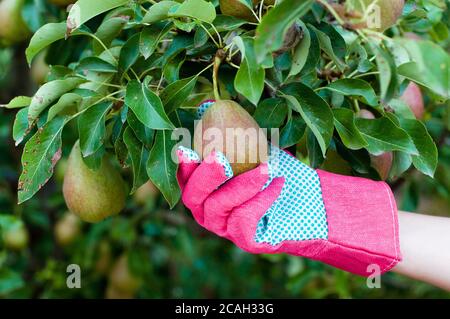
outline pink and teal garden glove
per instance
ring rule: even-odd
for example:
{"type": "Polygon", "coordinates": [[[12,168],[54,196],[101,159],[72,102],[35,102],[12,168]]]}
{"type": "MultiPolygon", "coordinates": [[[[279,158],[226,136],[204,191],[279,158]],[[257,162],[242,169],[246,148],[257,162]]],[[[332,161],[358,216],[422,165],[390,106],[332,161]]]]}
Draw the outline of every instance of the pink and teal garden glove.
{"type": "Polygon", "coordinates": [[[272,145],[269,161],[252,170],[232,178],[233,172],[225,156],[219,152],[213,152],[200,163],[199,157],[194,151],[181,147],[178,151],[179,161],[178,179],[182,192],[182,201],[191,210],[196,221],[211,232],[228,239],[242,249],[251,253],[284,253],[301,256],[321,261],[349,272],[365,276],[373,273],[372,265],[377,265],[382,273],[391,270],[401,259],[398,231],[397,210],[392,192],[386,183],[361,178],[338,175],[319,170],[313,170],[289,154],[272,145]]]}

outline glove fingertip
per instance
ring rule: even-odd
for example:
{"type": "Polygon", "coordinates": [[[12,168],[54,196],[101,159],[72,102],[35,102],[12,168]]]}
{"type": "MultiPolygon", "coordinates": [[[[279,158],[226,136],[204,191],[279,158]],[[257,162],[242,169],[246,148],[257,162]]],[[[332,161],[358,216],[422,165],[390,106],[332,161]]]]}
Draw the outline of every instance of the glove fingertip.
{"type": "Polygon", "coordinates": [[[200,163],[200,158],[198,154],[193,150],[185,147],[183,146],[179,146],[176,152],[180,163],[186,164],[193,163],[200,163]]]}

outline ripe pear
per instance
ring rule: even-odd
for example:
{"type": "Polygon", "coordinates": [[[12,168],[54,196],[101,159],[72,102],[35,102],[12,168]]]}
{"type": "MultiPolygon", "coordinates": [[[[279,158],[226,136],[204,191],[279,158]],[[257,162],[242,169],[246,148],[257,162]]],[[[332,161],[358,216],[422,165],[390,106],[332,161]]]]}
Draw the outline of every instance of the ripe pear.
{"type": "MultiPolygon", "coordinates": [[[[363,26],[379,32],[383,32],[387,29],[395,24],[402,13],[405,2],[404,0],[347,0],[345,4],[347,11],[352,11],[358,13],[362,18],[366,10],[371,6],[372,10],[368,11],[367,20],[362,22],[363,26]]],[[[361,24],[357,23],[358,27],[361,24]]]]}
{"type": "Polygon", "coordinates": [[[195,128],[194,137],[194,149],[204,157],[210,154],[213,150],[222,152],[226,157],[230,163],[235,176],[252,169],[258,166],[258,164],[267,160],[267,139],[264,133],[249,113],[236,102],[229,100],[217,100],[204,114],[202,120],[195,128]]]}
{"type": "Polygon", "coordinates": [[[406,103],[414,114],[417,119],[422,119],[425,111],[423,97],[420,88],[416,83],[412,82],[410,82],[404,91],[400,99],[406,103]]]}
{"type": "Polygon", "coordinates": [[[113,266],[109,275],[109,284],[116,292],[120,292],[126,294],[134,294],[138,289],[140,285],[140,280],[134,276],[131,272],[129,268],[128,260],[128,255],[122,254],[116,261],[113,266]]]}
{"type": "Polygon", "coordinates": [[[67,246],[74,242],[80,233],[80,219],[75,215],[69,212],[67,212],[55,225],[54,230],[55,238],[57,242],[60,246],[67,246]]]}
{"type": "Polygon", "coordinates": [[[23,224],[19,225],[21,226],[8,230],[2,232],[3,240],[5,247],[11,250],[18,251],[22,250],[27,247],[29,239],[28,231],[27,230],[23,224]]]}
{"type": "Polygon", "coordinates": [[[0,0],[0,44],[8,46],[14,44],[21,42],[27,39],[31,34],[31,33],[27,26],[23,20],[21,12],[25,0],[0,0]]]}
{"type": "Polygon", "coordinates": [[[50,71],[50,67],[49,66],[45,61],[46,53],[45,52],[38,54],[38,55],[34,60],[32,63],[30,73],[34,83],[38,85],[41,85],[46,82],[47,75],[48,75],[50,71]]]}
{"type": "Polygon", "coordinates": [[[133,196],[134,200],[137,204],[142,206],[146,205],[146,203],[154,201],[155,199],[160,193],[157,187],[150,181],[149,181],[137,189],[133,196]]]}
{"type": "MultiPolygon", "coordinates": [[[[371,166],[375,169],[382,180],[386,180],[389,176],[393,161],[393,152],[386,152],[379,155],[370,155],[371,161],[371,166]]],[[[374,114],[368,110],[363,109],[359,112],[358,116],[362,118],[369,119],[375,119],[374,114]]]]}
{"type": "Polygon", "coordinates": [[[79,143],[80,142],[76,142],[69,157],[63,185],[63,192],[66,203],[70,211],[79,216],[81,220],[88,222],[98,222],[110,216],[118,214],[125,207],[126,193],[126,189],[125,184],[119,172],[113,166],[107,156],[104,157],[100,168],[96,171],[89,169],[83,160],[79,143]]]}
{"type": "Polygon", "coordinates": [[[109,242],[105,240],[102,240],[99,244],[98,249],[96,254],[98,255],[95,265],[95,269],[96,273],[101,274],[105,274],[109,271],[111,264],[112,259],[111,254],[111,247],[109,242]]]}

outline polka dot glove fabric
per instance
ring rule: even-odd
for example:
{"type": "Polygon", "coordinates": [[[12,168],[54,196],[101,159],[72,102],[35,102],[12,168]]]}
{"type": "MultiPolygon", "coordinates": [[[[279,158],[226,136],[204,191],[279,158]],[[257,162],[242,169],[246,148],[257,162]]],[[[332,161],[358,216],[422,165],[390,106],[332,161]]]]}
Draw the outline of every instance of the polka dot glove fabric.
{"type": "Polygon", "coordinates": [[[272,146],[269,164],[269,173],[270,177],[269,182],[274,178],[279,177],[283,177],[285,182],[280,195],[260,220],[255,235],[255,241],[259,243],[267,243],[275,246],[285,240],[306,240],[322,238],[327,240],[328,231],[325,207],[323,202],[319,177],[315,171],[284,151],[272,146]]]}
{"type": "MultiPolygon", "coordinates": [[[[401,259],[396,205],[391,191],[386,183],[355,177],[338,175],[319,170],[314,170],[303,164],[294,157],[275,147],[271,147],[270,160],[254,169],[234,177],[231,167],[223,154],[214,151],[202,161],[192,150],[184,148],[178,150],[179,166],[177,176],[182,192],[183,203],[190,209],[196,221],[202,226],[212,232],[231,241],[240,248],[251,253],[285,253],[314,259],[362,276],[373,275],[373,269],[383,273],[393,268],[401,259]]],[[[199,116],[214,102],[208,101],[199,108],[199,116]]]]}

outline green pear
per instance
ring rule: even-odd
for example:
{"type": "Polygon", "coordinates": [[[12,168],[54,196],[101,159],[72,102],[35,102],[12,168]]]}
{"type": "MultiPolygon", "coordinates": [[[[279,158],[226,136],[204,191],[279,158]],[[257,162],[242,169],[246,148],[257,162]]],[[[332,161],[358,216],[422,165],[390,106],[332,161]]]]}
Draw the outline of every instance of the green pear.
{"type": "Polygon", "coordinates": [[[3,236],[3,240],[5,247],[11,250],[18,251],[22,250],[26,247],[27,247],[29,239],[29,235],[27,230],[23,224],[22,222],[19,227],[15,227],[15,228],[3,231],[2,238],[3,236]]]}
{"type": "Polygon", "coordinates": [[[365,12],[368,12],[367,19],[363,22],[363,26],[380,32],[384,31],[395,24],[402,13],[405,2],[404,0],[347,0],[345,4],[347,11],[351,11],[359,13],[362,18],[365,12]]]}
{"type": "Polygon", "coordinates": [[[131,271],[129,267],[129,260],[127,254],[122,254],[115,262],[113,266],[109,275],[109,285],[115,292],[120,293],[127,295],[134,295],[137,291],[141,283],[140,279],[135,276],[131,271]]]}
{"type": "Polygon", "coordinates": [[[230,162],[234,175],[238,175],[251,169],[257,167],[259,163],[266,161],[267,151],[267,138],[251,115],[237,103],[231,100],[218,100],[204,114],[201,121],[196,126],[194,134],[194,149],[203,156],[209,155],[213,150],[222,152],[230,162]]]}
{"type": "Polygon", "coordinates": [[[46,82],[46,79],[50,71],[50,69],[49,65],[45,62],[46,52],[41,52],[43,53],[39,53],[37,57],[33,60],[30,71],[31,77],[32,78],[34,83],[38,85],[41,85],[46,82]]]}
{"type": "Polygon", "coordinates": [[[107,156],[104,157],[100,168],[96,171],[92,170],[84,163],[79,143],[80,142],[76,142],[69,157],[63,185],[63,192],[66,203],[70,211],[79,216],[81,220],[88,222],[98,222],[110,216],[118,214],[124,207],[127,194],[125,184],[120,174],[112,165],[107,156]]]}
{"type": "Polygon", "coordinates": [[[14,44],[21,42],[27,39],[31,34],[31,33],[27,26],[23,20],[21,13],[22,8],[25,0],[0,0],[0,44],[8,46],[14,44]]]}
{"type": "Polygon", "coordinates": [[[74,242],[80,233],[80,219],[75,215],[67,211],[63,216],[55,225],[54,230],[55,238],[60,246],[67,246],[74,242]]]}

